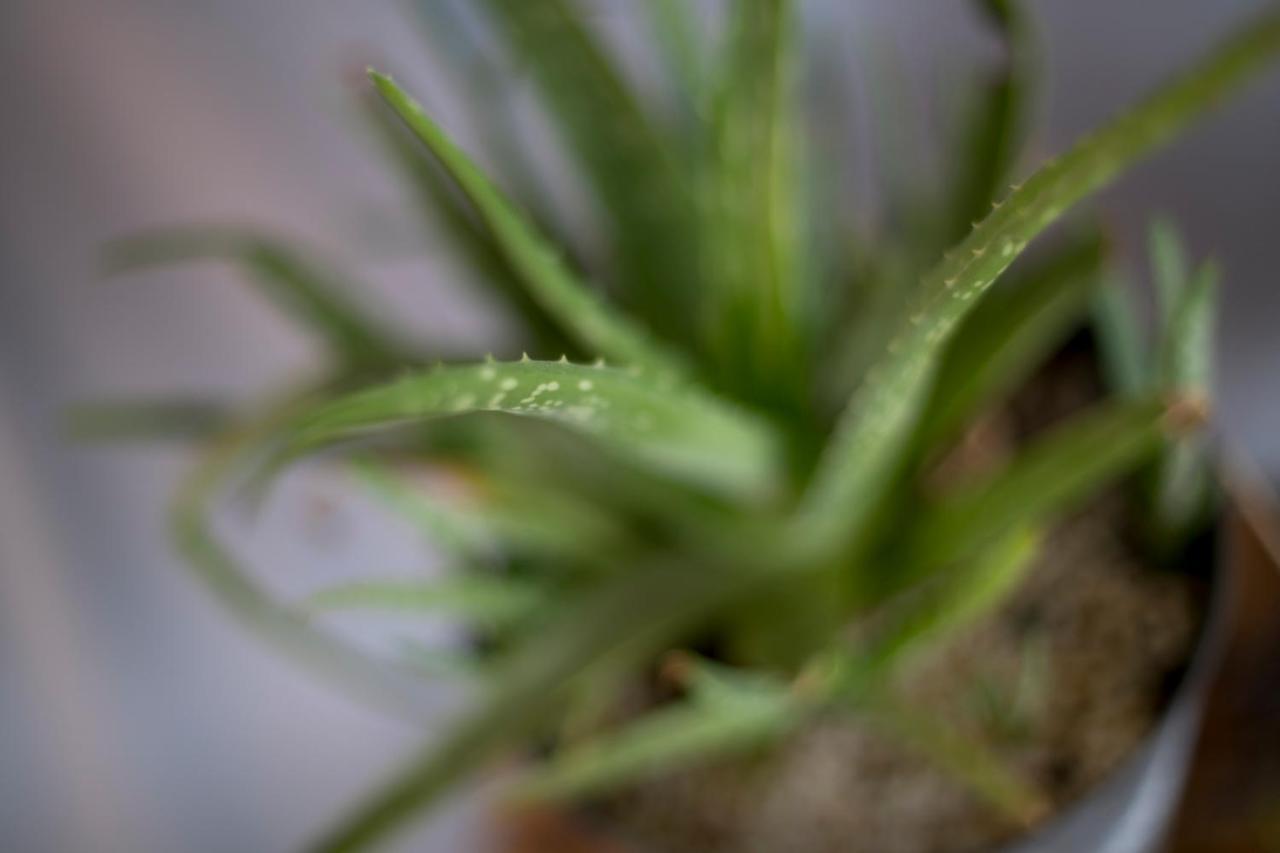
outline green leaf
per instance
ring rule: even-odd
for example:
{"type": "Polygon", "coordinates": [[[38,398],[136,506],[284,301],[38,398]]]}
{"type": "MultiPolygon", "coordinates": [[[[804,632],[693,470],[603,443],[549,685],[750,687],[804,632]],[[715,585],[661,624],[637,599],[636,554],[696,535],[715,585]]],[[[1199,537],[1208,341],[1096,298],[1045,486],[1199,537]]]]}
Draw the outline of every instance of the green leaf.
{"type": "MultiPolygon", "coordinates": [[[[1185,286],[1167,315],[1167,322],[1161,331],[1160,382],[1162,389],[1205,402],[1209,400],[1212,377],[1212,358],[1216,295],[1220,276],[1216,265],[1207,262],[1185,286]]],[[[1212,493],[1212,473],[1207,448],[1201,436],[1188,436],[1174,440],[1157,465],[1153,511],[1156,531],[1165,541],[1164,548],[1170,551],[1180,546],[1207,517],[1212,493]]]]}
{"type": "Polygon", "coordinates": [[[1150,226],[1148,237],[1149,251],[1158,306],[1163,324],[1169,321],[1186,288],[1190,273],[1190,267],[1186,250],[1178,233],[1172,222],[1165,218],[1157,218],[1150,226]]]}
{"type": "Polygon", "coordinates": [[[726,379],[740,396],[787,404],[803,398],[800,315],[803,298],[796,290],[800,286],[797,183],[794,158],[797,130],[789,109],[794,69],[790,56],[792,8],[789,0],[744,0],[733,5],[728,51],[716,106],[711,171],[706,183],[707,212],[705,227],[710,245],[707,281],[713,282],[704,311],[712,349],[719,354],[726,379]]]}
{"type": "Polygon", "coordinates": [[[304,612],[277,602],[242,568],[213,531],[210,519],[215,504],[228,482],[260,446],[261,440],[309,399],[310,392],[271,406],[261,418],[219,435],[182,483],[171,510],[171,523],[177,547],[200,582],[248,629],[294,660],[386,710],[411,720],[420,718],[421,710],[406,685],[398,683],[391,674],[359,651],[311,626],[304,612]]]}
{"type": "Polygon", "coordinates": [[[434,679],[448,679],[466,682],[474,682],[488,677],[489,660],[476,652],[465,648],[445,647],[424,643],[415,639],[406,639],[401,643],[394,658],[397,663],[414,674],[434,679]]]}
{"type": "Polygon", "coordinates": [[[440,161],[478,211],[514,269],[522,276],[534,299],[585,347],[612,359],[680,374],[684,369],[680,359],[667,351],[624,316],[609,309],[576,278],[554,252],[478,168],[426,114],[420,105],[401,90],[389,77],[370,70],[370,78],[382,96],[440,161]]]}
{"type": "Polygon", "coordinates": [[[229,428],[235,420],[231,408],[221,403],[204,399],[165,398],[150,400],[119,400],[75,405],[69,415],[69,430],[74,438],[92,441],[141,441],[172,440],[184,442],[207,439],[229,428]]]}
{"type": "Polygon", "coordinates": [[[569,694],[579,674],[606,659],[644,660],[678,637],[710,603],[719,601],[725,585],[715,566],[657,565],[638,567],[565,604],[563,612],[547,620],[545,631],[529,638],[492,671],[488,693],[451,728],[438,743],[430,745],[399,774],[310,850],[326,853],[359,850],[387,837],[411,818],[424,812],[452,785],[473,772],[500,747],[538,730],[569,694]]]}
{"type": "Polygon", "coordinates": [[[1161,346],[1158,360],[1160,386],[1168,391],[1207,395],[1212,378],[1213,327],[1215,318],[1216,297],[1221,276],[1216,264],[1209,262],[1202,266],[1177,295],[1168,312],[1167,320],[1161,331],[1161,346]]]}
{"type": "Polygon", "coordinates": [[[1101,364],[1108,386],[1117,393],[1131,397],[1149,392],[1151,385],[1151,371],[1148,361],[1143,331],[1135,310],[1131,292],[1126,281],[1118,276],[1110,275],[1099,289],[1093,304],[1093,326],[1097,336],[1101,364]]]}
{"type": "Polygon", "coordinates": [[[692,327],[696,280],[695,212],[692,196],[668,140],[659,133],[608,51],[588,26],[579,4],[568,0],[487,0],[480,4],[496,24],[510,52],[530,72],[572,162],[581,168],[610,222],[620,289],[641,310],[649,325],[673,340],[687,340],[692,327]]]}
{"type": "Polygon", "coordinates": [[[945,565],[968,555],[1018,525],[1039,524],[1054,513],[1062,512],[1145,461],[1160,449],[1170,429],[1184,429],[1189,425],[1184,419],[1193,414],[1160,399],[1098,403],[1038,438],[1000,469],[954,488],[920,517],[910,534],[912,553],[904,562],[903,575],[916,578],[919,569],[945,565]]]}
{"type": "Polygon", "coordinates": [[[368,92],[362,94],[360,104],[362,116],[391,161],[396,166],[411,188],[425,216],[434,222],[451,247],[458,251],[461,259],[475,272],[477,280],[492,290],[494,294],[528,330],[534,344],[556,350],[564,349],[567,340],[553,318],[531,295],[491,235],[475,217],[440,166],[379,94],[368,92]]]}
{"type": "Polygon", "coordinates": [[[986,405],[1019,387],[1084,321],[1103,261],[1102,240],[1092,234],[1055,254],[1052,258],[1007,282],[1010,287],[996,287],[961,325],[943,355],[929,403],[920,422],[919,446],[926,449],[951,436],[957,427],[986,405]]]}
{"type": "Polygon", "coordinates": [[[555,486],[507,480],[490,483],[484,500],[467,510],[494,532],[497,539],[510,551],[593,565],[612,562],[630,543],[618,519],[584,496],[578,496],[555,486]]]}
{"type": "Polygon", "coordinates": [[[493,545],[482,524],[407,483],[404,479],[382,465],[366,460],[356,460],[354,464],[356,473],[375,495],[423,531],[430,542],[451,557],[465,563],[482,562],[492,554],[493,545]]]}
{"type": "Polygon", "coordinates": [[[316,610],[353,609],[423,612],[438,611],[476,621],[488,626],[508,625],[529,616],[545,603],[545,592],[536,585],[514,578],[473,572],[434,580],[367,580],[324,589],[308,598],[307,605],[316,610]]]}
{"type": "Polygon", "coordinates": [[[624,369],[557,362],[522,361],[436,368],[333,400],[298,421],[284,434],[285,457],[383,428],[446,416],[488,411],[552,421],[593,436],[616,451],[689,483],[748,498],[763,496],[775,485],[775,439],[767,425],[694,387],[624,369]]]}
{"type": "Polygon", "coordinates": [[[1016,526],[972,557],[955,565],[943,566],[931,577],[887,603],[873,619],[868,634],[859,644],[861,665],[869,676],[891,670],[915,650],[940,647],[946,637],[971,625],[999,605],[1025,576],[1038,550],[1039,536],[1028,526],[1016,526]]]}
{"type": "Polygon", "coordinates": [[[713,702],[685,701],[649,711],[616,731],[595,738],[556,755],[546,764],[534,769],[514,786],[513,796],[518,799],[563,800],[605,794],[646,777],[776,741],[808,719],[808,707],[787,691],[746,690],[735,691],[731,699],[723,689],[713,702]]]}
{"type": "MultiPolygon", "coordinates": [[[[413,483],[385,465],[358,459],[355,468],[360,478],[395,511],[420,529],[428,541],[461,565],[495,564],[500,557],[517,555],[551,559],[568,567],[599,563],[604,555],[613,555],[624,545],[624,533],[614,516],[566,490],[563,482],[542,486],[522,482],[522,478],[491,466],[474,474],[478,481],[475,493],[449,501],[413,483]]],[[[532,452],[528,447],[511,448],[511,452],[532,452]]]]}
{"type": "Polygon", "coordinates": [[[939,353],[954,327],[1031,240],[1059,218],[1070,206],[1105,185],[1127,166],[1161,144],[1259,70],[1280,51],[1280,11],[1266,13],[1192,69],[1082,141],[1061,158],[1045,166],[1014,192],[924,278],[909,316],[889,345],[889,351],[870,371],[852,397],[823,456],[796,517],[791,541],[811,554],[824,555],[858,543],[869,518],[901,461],[907,436],[918,415],[939,353]]]}
{"type": "Polygon", "coordinates": [[[998,68],[988,74],[980,87],[980,99],[969,117],[961,138],[952,181],[952,239],[962,236],[972,221],[985,215],[991,202],[998,198],[1009,179],[1025,140],[1038,60],[1030,23],[1020,0],[980,0],[979,5],[1005,44],[1005,54],[998,68]]]}
{"type": "Polygon", "coordinates": [[[547,228],[555,219],[550,206],[551,194],[532,162],[532,146],[524,145],[526,128],[517,113],[521,90],[511,85],[510,58],[499,55],[479,17],[474,14],[472,0],[419,0],[411,4],[432,58],[440,57],[448,78],[442,86],[445,90],[458,95],[456,107],[464,111],[468,124],[475,129],[496,168],[514,196],[528,206],[538,224],[547,228]]]}
{"type": "Polygon", "coordinates": [[[105,249],[105,265],[108,275],[171,263],[210,259],[230,261],[240,266],[282,310],[327,343],[334,353],[352,367],[375,368],[401,364],[412,358],[406,345],[355,306],[348,294],[360,289],[334,281],[328,265],[313,261],[307,253],[283,241],[240,228],[192,227],[159,230],[114,241],[105,249]]]}
{"type": "Polygon", "coordinates": [[[652,0],[644,4],[654,34],[653,40],[661,52],[662,63],[672,85],[688,112],[696,114],[703,94],[705,73],[701,48],[696,3],[689,0],[652,0]]]}

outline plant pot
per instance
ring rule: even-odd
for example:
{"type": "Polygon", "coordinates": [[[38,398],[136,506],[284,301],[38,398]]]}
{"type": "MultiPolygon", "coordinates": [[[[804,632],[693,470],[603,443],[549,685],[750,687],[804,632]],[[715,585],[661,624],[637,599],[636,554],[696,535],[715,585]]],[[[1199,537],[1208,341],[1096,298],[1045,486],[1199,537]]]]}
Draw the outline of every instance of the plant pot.
{"type": "MultiPolygon", "coordinates": [[[[1277,515],[1271,505],[1260,506],[1258,495],[1244,495],[1233,489],[1231,505],[1221,525],[1204,624],[1187,669],[1156,726],[1102,783],[1019,839],[999,848],[1002,853],[1146,853],[1162,849],[1177,814],[1200,731],[1202,717],[1237,619],[1241,578],[1259,567],[1258,520],[1272,521],[1277,515]]],[[[590,853],[640,853],[648,849],[624,838],[622,833],[567,811],[546,810],[506,816],[502,842],[503,851],[558,851],[590,853]]],[[[1272,556],[1267,571],[1280,571],[1272,556]]]]}

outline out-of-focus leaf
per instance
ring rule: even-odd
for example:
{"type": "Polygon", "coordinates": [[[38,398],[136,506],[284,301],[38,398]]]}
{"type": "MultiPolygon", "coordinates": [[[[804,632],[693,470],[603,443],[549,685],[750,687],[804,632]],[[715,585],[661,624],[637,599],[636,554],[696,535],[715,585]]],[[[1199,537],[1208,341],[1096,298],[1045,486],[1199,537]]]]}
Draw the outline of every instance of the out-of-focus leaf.
{"type": "Polygon", "coordinates": [[[688,482],[745,498],[767,494],[777,476],[773,433],[767,425],[698,389],[622,369],[555,362],[526,361],[435,368],[332,400],[291,426],[283,435],[285,457],[373,431],[442,416],[489,411],[553,421],[596,437],[617,451],[688,482]]]}
{"type": "Polygon", "coordinates": [[[769,402],[793,403],[808,390],[800,385],[800,311],[803,298],[798,292],[803,279],[799,272],[797,176],[793,160],[796,130],[788,96],[795,70],[789,52],[792,9],[789,0],[744,0],[731,6],[729,44],[715,107],[710,173],[706,186],[705,232],[709,241],[707,281],[717,284],[707,292],[706,321],[712,350],[720,357],[723,372],[740,395],[769,402]]]}
{"type": "Polygon", "coordinates": [[[1148,235],[1148,246],[1161,324],[1169,323],[1187,285],[1190,275],[1190,266],[1186,250],[1176,229],[1170,219],[1158,218],[1151,223],[1148,235]]]}
{"type": "Polygon", "coordinates": [[[676,639],[706,607],[721,600],[725,582],[713,566],[659,565],[629,572],[564,605],[563,612],[548,619],[545,630],[529,638],[492,671],[487,694],[448,731],[438,743],[430,745],[396,777],[311,849],[328,853],[361,850],[393,833],[410,819],[433,806],[450,785],[471,774],[500,747],[537,730],[546,723],[546,716],[564,700],[579,674],[605,659],[642,660],[676,639]]]}
{"type": "Polygon", "coordinates": [[[121,400],[81,404],[70,410],[69,429],[74,438],[92,441],[112,441],[148,442],[166,440],[185,442],[210,438],[231,426],[235,419],[231,409],[222,403],[204,399],[163,398],[147,400],[121,400]]]}
{"type": "Polygon", "coordinates": [[[435,222],[449,242],[475,273],[479,282],[489,287],[518,320],[526,326],[536,345],[556,350],[566,349],[567,339],[557,324],[530,294],[491,236],[476,218],[440,166],[383,99],[375,93],[363,93],[361,100],[361,112],[388,156],[408,181],[425,215],[435,222]]]}
{"type": "Polygon", "coordinates": [[[530,72],[574,162],[580,166],[611,221],[620,289],[642,312],[649,325],[671,339],[688,340],[692,325],[696,280],[694,202],[673,150],[658,132],[610,56],[583,19],[578,4],[569,0],[486,0],[482,4],[503,35],[510,50],[530,72]]]}
{"type": "Polygon", "coordinates": [[[1151,374],[1144,342],[1144,334],[1136,314],[1127,282],[1115,275],[1110,275],[1098,290],[1093,305],[1093,327],[1097,335],[1101,367],[1109,385],[1116,393],[1132,397],[1149,391],[1151,374]]]}
{"type": "Polygon", "coordinates": [[[210,519],[214,503],[232,475],[239,471],[265,436],[306,401],[309,395],[303,394],[272,408],[262,419],[219,435],[183,483],[171,510],[171,522],[178,547],[197,577],[244,626],[290,657],[381,707],[410,719],[417,719],[421,711],[407,687],[397,682],[388,671],[345,643],[312,627],[303,612],[274,600],[242,568],[213,532],[210,519]]]}
{"type": "Polygon", "coordinates": [[[825,362],[819,364],[822,399],[828,411],[837,411],[846,402],[858,381],[882,355],[902,317],[906,315],[913,290],[919,274],[914,257],[903,246],[886,240],[858,271],[856,286],[851,287],[848,302],[839,321],[830,328],[823,355],[825,362]]]}
{"type": "Polygon", "coordinates": [[[488,626],[503,626],[527,617],[545,603],[545,592],[537,586],[516,578],[472,572],[433,580],[367,580],[324,589],[310,596],[307,602],[310,608],[318,610],[352,609],[425,612],[438,612],[475,621],[488,626]]]}
{"type": "Polygon", "coordinates": [[[868,676],[891,669],[914,650],[940,646],[946,636],[972,624],[1000,604],[1022,579],[1037,553],[1040,537],[1026,526],[1014,528],[970,559],[945,567],[896,599],[891,599],[874,619],[868,635],[858,646],[868,676]]]}
{"type": "MultiPolygon", "coordinates": [[[[1184,286],[1168,314],[1166,324],[1161,331],[1161,350],[1159,354],[1160,385],[1168,391],[1207,402],[1211,385],[1214,311],[1219,278],[1218,267],[1208,262],[1184,286]]],[[[1171,550],[1182,544],[1207,517],[1212,489],[1212,473],[1203,437],[1187,436],[1174,441],[1157,466],[1153,509],[1156,531],[1165,541],[1164,547],[1171,550]]]]}
{"type": "MultiPolygon", "coordinates": [[[[584,563],[595,564],[624,546],[624,533],[614,517],[555,484],[541,489],[508,470],[490,467],[470,474],[475,480],[465,495],[450,500],[412,482],[384,465],[360,459],[355,467],[359,477],[388,505],[420,529],[431,544],[442,549],[450,558],[465,565],[486,565],[514,555],[551,559],[571,567],[584,563]]],[[[525,446],[511,452],[531,452],[525,446]]]]}
{"type": "Polygon", "coordinates": [[[625,533],[615,518],[587,499],[565,491],[511,479],[489,484],[481,500],[469,510],[495,531],[498,538],[514,551],[591,563],[608,562],[627,545],[625,533]]]}
{"type": "Polygon", "coordinates": [[[114,241],[105,250],[105,268],[111,274],[186,261],[211,259],[229,261],[239,265],[283,311],[326,342],[336,355],[352,367],[383,368],[413,360],[410,348],[355,306],[349,294],[356,289],[334,281],[328,265],[315,262],[308,253],[282,241],[243,229],[208,227],[190,227],[159,230],[114,241]]]}
{"type": "Polygon", "coordinates": [[[778,740],[809,718],[810,708],[787,690],[762,690],[750,685],[738,686],[719,676],[714,701],[698,701],[697,697],[648,712],[614,732],[603,734],[555,755],[547,764],[536,767],[516,785],[513,794],[517,799],[566,800],[584,796],[597,796],[655,774],[778,740]]]}
{"type": "Polygon", "coordinates": [[[1007,287],[996,287],[961,326],[943,356],[930,399],[921,420],[919,443],[925,449],[944,439],[982,406],[1019,387],[1084,321],[1103,261],[1102,242],[1095,234],[1069,246],[1045,262],[1014,277],[1007,287]]]}
{"type": "Polygon", "coordinates": [[[453,558],[463,562],[482,562],[491,555],[494,545],[481,524],[440,501],[434,500],[426,493],[413,487],[402,478],[382,465],[366,460],[357,460],[355,467],[356,473],[372,492],[424,532],[431,543],[453,558]]]}
{"type": "Polygon", "coordinates": [[[1161,332],[1161,345],[1158,360],[1160,385],[1168,391],[1207,395],[1212,377],[1212,341],[1215,316],[1214,310],[1220,277],[1219,267],[1210,262],[1202,266],[1180,291],[1168,312],[1168,320],[1161,332]]]}
{"type": "Polygon", "coordinates": [[[370,76],[377,89],[410,128],[426,144],[472,202],[514,269],[520,274],[534,299],[570,334],[592,351],[628,363],[644,365],[676,373],[683,372],[682,359],[670,352],[623,315],[608,308],[577,279],[554,252],[478,168],[425,113],[422,107],[386,76],[370,70],[370,76]]]}
{"type": "MultiPolygon", "coordinates": [[[[451,72],[446,89],[460,95],[457,106],[465,111],[469,124],[476,129],[503,182],[543,229],[551,229],[556,219],[550,204],[551,194],[532,161],[532,146],[525,144],[526,130],[516,113],[520,90],[511,85],[511,63],[492,42],[478,4],[468,0],[418,0],[411,4],[421,24],[420,28],[432,54],[445,57],[446,70],[451,72]]],[[[549,231],[555,237],[568,236],[549,231]]]]}
{"type": "Polygon", "coordinates": [[[1000,469],[954,488],[921,517],[911,535],[912,555],[904,561],[904,573],[911,577],[918,569],[944,565],[963,558],[1016,526],[1039,524],[1053,514],[1064,511],[1156,454],[1170,431],[1192,427],[1194,413],[1160,399],[1102,402],[1039,437],[1000,469]]]}
{"type": "Polygon", "coordinates": [[[1084,140],[1059,159],[1043,167],[1016,190],[924,278],[905,323],[890,343],[888,354],[872,368],[848,404],[797,515],[792,534],[796,546],[821,555],[858,542],[903,453],[907,437],[921,407],[938,354],[956,324],[1034,237],[1060,218],[1069,207],[1106,184],[1128,165],[1170,138],[1196,116],[1222,100],[1228,92],[1254,75],[1280,50],[1280,12],[1268,12],[1221,46],[1202,62],[1084,140]]]}
{"type": "Polygon", "coordinates": [[[974,220],[985,215],[991,202],[996,200],[1009,180],[1024,142],[1035,81],[1037,58],[1031,27],[1020,0],[979,0],[978,5],[1004,42],[1005,54],[999,67],[988,74],[981,84],[979,96],[962,134],[953,168],[951,198],[952,210],[950,240],[960,239],[974,220]]]}
{"type": "Polygon", "coordinates": [[[437,679],[452,679],[466,681],[474,681],[488,677],[490,660],[466,648],[442,647],[407,638],[400,646],[394,658],[398,664],[416,675],[437,679]]]}
{"type": "Polygon", "coordinates": [[[695,115],[701,104],[705,86],[704,58],[701,52],[696,0],[652,0],[644,5],[650,19],[655,41],[660,51],[669,80],[688,112],[695,115]]]}

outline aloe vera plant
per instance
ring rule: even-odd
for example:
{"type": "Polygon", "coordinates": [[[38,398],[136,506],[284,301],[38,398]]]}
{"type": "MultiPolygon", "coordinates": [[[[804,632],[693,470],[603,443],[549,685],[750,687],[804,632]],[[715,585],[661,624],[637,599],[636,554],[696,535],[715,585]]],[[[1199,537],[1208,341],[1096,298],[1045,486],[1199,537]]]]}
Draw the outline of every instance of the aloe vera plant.
{"type": "MultiPolygon", "coordinates": [[[[744,0],[730,5],[716,51],[698,51],[691,3],[651,3],[658,59],[680,91],[678,116],[663,111],[633,88],[580,8],[569,0],[486,0],[477,4],[495,40],[526,67],[564,147],[600,203],[606,242],[598,268],[583,269],[555,239],[545,199],[514,195],[536,181],[490,177],[390,75],[372,69],[363,109],[413,194],[523,328],[508,357],[449,357],[390,334],[356,307],[356,295],[303,249],[238,229],[187,229],[131,238],[111,248],[112,269],[209,256],[234,262],[328,348],[326,373],[258,411],[200,401],[116,404],[83,425],[205,438],[211,443],[173,510],[179,540],[202,578],[250,625],[308,661],[395,705],[404,699],[391,662],[370,660],[324,630],[322,616],[340,607],[449,614],[485,642],[465,651],[475,705],[316,846],[317,850],[357,850],[387,837],[504,749],[551,741],[551,754],[531,764],[511,795],[539,799],[597,795],[654,772],[773,743],[823,714],[862,714],[918,747],[1012,814],[1035,815],[1042,805],[1012,771],[920,710],[900,707],[889,676],[909,657],[990,611],[1022,578],[1046,526],[1123,476],[1148,468],[1155,530],[1187,530],[1204,503],[1202,451],[1182,438],[1197,424],[1189,400],[1203,397],[1214,273],[1189,274],[1165,228],[1155,238],[1165,312],[1151,357],[1115,294],[1097,295],[1108,261],[1095,226],[1077,219],[1073,235],[1022,261],[1029,244],[1139,158],[1158,147],[1280,55],[1280,12],[1270,10],[1168,84],[1019,181],[1034,49],[1021,3],[982,2],[1011,58],[980,90],[945,184],[873,235],[853,228],[824,244],[815,223],[848,212],[816,208],[816,162],[797,91],[804,56],[792,1],[744,0]],[[392,509],[418,524],[453,566],[444,580],[414,582],[376,577],[295,602],[270,598],[211,532],[209,510],[243,478],[264,487],[281,467],[328,448],[327,464],[346,465],[392,509]],[[938,489],[921,488],[932,462],[977,414],[1020,386],[1100,302],[1097,327],[1118,392],[1034,439],[997,467],[938,489]],[[616,695],[679,649],[716,648],[716,659],[679,654],[679,696],[619,725],[607,711],[616,695]],[[446,500],[403,474],[407,462],[459,471],[471,486],[465,500],[446,500]]],[[[461,43],[465,29],[450,29],[448,59],[484,62],[461,43]]],[[[447,3],[422,3],[426,28],[446,27],[447,3]]],[[[458,75],[494,85],[493,66],[458,75]]]]}

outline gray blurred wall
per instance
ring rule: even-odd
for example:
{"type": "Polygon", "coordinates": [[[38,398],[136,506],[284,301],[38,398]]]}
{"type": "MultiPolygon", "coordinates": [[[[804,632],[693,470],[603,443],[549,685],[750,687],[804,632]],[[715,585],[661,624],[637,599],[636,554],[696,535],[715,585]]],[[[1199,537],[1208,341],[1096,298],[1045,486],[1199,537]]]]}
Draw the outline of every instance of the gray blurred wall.
{"type": "MultiPolygon", "coordinates": [[[[305,370],[313,353],[222,271],[203,268],[105,285],[93,273],[95,251],[104,239],[147,224],[204,219],[263,222],[341,248],[365,213],[393,205],[395,192],[347,125],[342,78],[351,65],[387,57],[408,79],[432,80],[407,17],[395,3],[328,0],[8,0],[0,6],[0,585],[0,847],[25,851],[272,851],[293,849],[416,745],[423,734],[334,693],[260,647],[221,612],[183,570],[165,538],[163,508],[185,459],[180,452],[80,449],[65,443],[59,414],[69,402],[119,392],[142,394],[192,388],[246,395],[305,370]]],[[[1280,162],[1280,81],[1274,76],[1126,180],[1102,202],[1137,259],[1142,223],[1151,210],[1171,211],[1186,227],[1196,252],[1213,252],[1228,272],[1221,342],[1220,405],[1228,436],[1280,471],[1280,346],[1273,326],[1280,313],[1280,162]]],[[[1238,0],[1043,0],[1037,3],[1050,49],[1051,89],[1043,148],[1058,148],[1197,52],[1260,4],[1238,0]]],[[[369,274],[389,310],[429,333],[455,338],[496,333],[446,268],[392,260],[374,264],[369,274]]],[[[833,2],[827,15],[898,43],[922,62],[945,48],[981,51],[981,40],[955,1],[833,2]]],[[[287,512],[263,554],[296,574],[321,556],[287,543],[307,522],[287,512]]],[[[464,850],[456,836],[475,815],[456,808],[447,822],[412,841],[414,849],[464,850]]],[[[602,20],[614,17],[625,2],[598,0],[602,20]]]]}

